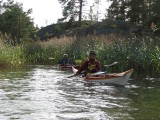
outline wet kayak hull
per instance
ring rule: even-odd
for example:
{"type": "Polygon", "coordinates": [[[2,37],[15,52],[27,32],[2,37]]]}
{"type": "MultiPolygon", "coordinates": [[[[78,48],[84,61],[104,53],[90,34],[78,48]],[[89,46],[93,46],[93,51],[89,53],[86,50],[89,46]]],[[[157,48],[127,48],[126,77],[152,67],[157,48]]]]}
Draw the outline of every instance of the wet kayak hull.
{"type": "Polygon", "coordinates": [[[133,71],[133,69],[123,72],[119,73],[106,74],[96,75],[93,74],[92,76],[92,74],[85,77],[84,80],[86,80],[88,82],[101,82],[110,84],[125,85],[128,81],[129,80],[131,75],[132,75],[133,71]]]}

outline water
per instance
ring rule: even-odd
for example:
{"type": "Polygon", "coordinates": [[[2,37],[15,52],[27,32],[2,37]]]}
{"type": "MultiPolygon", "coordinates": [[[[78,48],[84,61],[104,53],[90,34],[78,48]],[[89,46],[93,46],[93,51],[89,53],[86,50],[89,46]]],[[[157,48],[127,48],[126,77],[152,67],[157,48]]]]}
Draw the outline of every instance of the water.
{"type": "Polygon", "coordinates": [[[75,77],[71,78],[67,78],[71,73],[60,71],[52,67],[48,66],[36,66],[29,69],[19,70],[15,70],[1,71],[0,74],[0,120],[152,120],[160,120],[160,79],[134,79],[130,81],[125,87],[104,85],[102,84],[88,84],[84,82],[82,78],[75,77]]]}

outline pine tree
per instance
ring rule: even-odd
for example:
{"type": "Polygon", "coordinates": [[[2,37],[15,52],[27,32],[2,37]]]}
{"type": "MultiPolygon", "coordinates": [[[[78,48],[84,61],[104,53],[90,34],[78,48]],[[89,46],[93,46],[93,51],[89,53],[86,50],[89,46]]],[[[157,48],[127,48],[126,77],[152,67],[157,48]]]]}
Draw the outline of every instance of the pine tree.
{"type": "Polygon", "coordinates": [[[107,13],[108,13],[107,17],[108,19],[117,20],[126,20],[127,6],[128,0],[109,0],[112,2],[109,8],[108,10],[107,8],[107,13]]]}
{"type": "Polygon", "coordinates": [[[80,0],[58,0],[62,5],[63,9],[62,14],[63,14],[63,18],[59,19],[59,21],[69,20],[70,21],[75,21],[78,16],[78,20],[80,24],[82,20],[82,12],[83,10],[82,9],[84,4],[82,4],[86,1],[80,0]]]}

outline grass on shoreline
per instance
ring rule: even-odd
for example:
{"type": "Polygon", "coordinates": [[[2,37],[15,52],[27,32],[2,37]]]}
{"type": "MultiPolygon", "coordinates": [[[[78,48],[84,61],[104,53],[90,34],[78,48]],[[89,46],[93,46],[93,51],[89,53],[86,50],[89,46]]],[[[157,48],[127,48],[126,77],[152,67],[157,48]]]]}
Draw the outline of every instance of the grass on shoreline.
{"type": "Polygon", "coordinates": [[[83,36],[75,37],[64,37],[60,39],[55,38],[48,40],[50,41],[42,42],[36,42],[18,46],[12,47],[14,46],[10,46],[3,44],[1,44],[0,49],[0,66],[3,67],[18,67],[24,65],[32,64],[38,65],[36,64],[41,64],[56,65],[61,57],[62,57],[63,53],[68,53],[70,57],[73,61],[78,61],[76,62],[80,64],[80,62],[86,59],[90,50],[95,50],[97,53],[97,57],[103,65],[104,64],[109,64],[115,61],[119,61],[119,64],[112,68],[115,71],[121,71],[126,70],[132,68],[137,72],[145,71],[147,73],[159,72],[160,70],[160,38],[143,37],[143,38],[126,37],[111,35],[102,35],[98,36],[91,36],[81,37],[83,36]],[[56,58],[53,60],[48,58],[51,58],[49,57],[56,58]]]}

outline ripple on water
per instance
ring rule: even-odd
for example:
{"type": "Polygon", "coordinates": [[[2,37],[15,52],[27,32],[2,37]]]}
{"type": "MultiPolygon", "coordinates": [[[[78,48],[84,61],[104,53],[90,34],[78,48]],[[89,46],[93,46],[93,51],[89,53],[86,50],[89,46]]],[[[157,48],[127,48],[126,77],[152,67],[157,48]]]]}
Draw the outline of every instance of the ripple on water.
{"type": "MultiPolygon", "coordinates": [[[[83,79],[78,77],[67,78],[71,73],[56,70],[51,67],[41,66],[35,66],[37,67],[29,71],[21,72],[15,72],[9,73],[11,72],[5,73],[8,75],[1,75],[0,82],[0,108],[4,108],[0,110],[0,119],[4,120],[7,119],[35,120],[88,120],[123,120],[127,119],[130,120],[134,119],[133,114],[138,108],[135,103],[136,99],[135,98],[141,93],[137,90],[142,89],[140,85],[135,83],[131,84],[130,83],[123,87],[111,86],[100,84],[89,84],[83,81],[83,79]],[[19,74],[21,75],[14,75],[19,74]]],[[[152,90],[154,86],[146,86],[147,90],[152,90]]]]}

